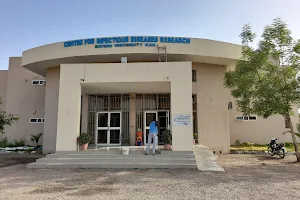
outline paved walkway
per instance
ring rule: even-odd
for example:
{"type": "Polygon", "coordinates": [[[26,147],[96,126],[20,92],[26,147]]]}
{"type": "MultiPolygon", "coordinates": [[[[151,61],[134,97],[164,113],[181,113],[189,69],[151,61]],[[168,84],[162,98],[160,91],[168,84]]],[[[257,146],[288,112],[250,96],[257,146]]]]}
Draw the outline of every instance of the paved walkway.
{"type": "Polygon", "coordinates": [[[217,158],[219,158],[215,155],[213,153],[209,148],[202,145],[194,145],[194,151],[198,170],[203,171],[219,171],[223,172],[225,171],[223,167],[221,167],[217,162],[217,158]]]}

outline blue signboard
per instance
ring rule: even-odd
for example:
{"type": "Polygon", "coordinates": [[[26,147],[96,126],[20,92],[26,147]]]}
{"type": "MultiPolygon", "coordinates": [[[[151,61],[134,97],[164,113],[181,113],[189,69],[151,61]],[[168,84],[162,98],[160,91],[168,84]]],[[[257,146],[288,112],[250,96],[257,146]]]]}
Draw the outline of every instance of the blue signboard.
{"type": "Polygon", "coordinates": [[[171,37],[149,36],[124,36],[122,37],[114,37],[96,38],[84,39],[69,41],[64,42],[64,47],[68,48],[69,47],[79,46],[86,45],[94,45],[95,48],[103,48],[122,47],[135,47],[139,46],[154,47],[156,46],[158,42],[161,43],[185,44],[190,44],[190,38],[178,37],[171,37]]]}

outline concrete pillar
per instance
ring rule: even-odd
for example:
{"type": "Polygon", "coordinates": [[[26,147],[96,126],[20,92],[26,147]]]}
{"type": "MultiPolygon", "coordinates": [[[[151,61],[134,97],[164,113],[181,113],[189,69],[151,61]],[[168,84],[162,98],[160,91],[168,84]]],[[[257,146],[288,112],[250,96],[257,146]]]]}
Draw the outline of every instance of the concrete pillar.
{"type": "Polygon", "coordinates": [[[81,132],[86,133],[88,132],[88,95],[84,94],[83,96],[82,94],[82,111],[81,132]]]}
{"type": "Polygon", "coordinates": [[[192,112],[193,114],[192,107],[192,71],[190,65],[190,69],[186,70],[175,79],[171,81],[171,115],[172,137],[172,151],[193,151],[193,133],[192,112]],[[174,119],[181,115],[182,116],[188,116],[190,120],[188,124],[180,126],[174,123],[174,119]]]}
{"type": "Polygon", "coordinates": [[[80,132],[80,117],[81,95],[81,84],[83,80],[82,74],[84,74],[84,69],[83,67],[73,71],[73,65],[61,65],[60,76],[59,94],[58,111],[57,130],[56,151],[77,151],[77,138],[80,132]]]}
{"type": "Polygon", "coordinates": [[[229,90],[223,86],[223,82],[224,74],[227,71],[225,66],[212,65],[200,64],[199,69],[199,79],[203,82],[199,82],[198,89],[199,87],[198,100],[198,126],[199,140],[200,144],[208,147],[212,150],[218,152],[226,153],[230,151],[229,117],[228,107],[229,95],[229,90]]]}
{"type": "Polygon", "coordinates": [[[47,82],[46,86],[45,99],[45,113],[44,117],[45,121],[44,123],[43,140],[43,153],[46,154],[50,153],[54,153],[56,149],[56,143],[57,125],[58,103],[59,87],[60,71],[59,67],[55,68],[52,68],[47,70],[46,75],[47,82]]]}
{"type": "Polygon", "coordinates": [[[129,127],[130,131],[130,145],[133,146],[135,145],[136,135],[136,95],[135,93],[131,93],[130,96],[130,104],[129,108],[130,107],[129,121],[130,129],[129,127]]]}

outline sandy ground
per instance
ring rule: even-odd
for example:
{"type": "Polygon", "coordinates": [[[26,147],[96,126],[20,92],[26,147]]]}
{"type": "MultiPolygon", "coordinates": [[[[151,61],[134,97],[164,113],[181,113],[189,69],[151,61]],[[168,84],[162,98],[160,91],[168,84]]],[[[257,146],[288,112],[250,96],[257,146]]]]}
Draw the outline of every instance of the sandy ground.
{"type": "MultiPolygon", "coordinates": [[[[26,161],[22,161],[23,165],[16,162],[9,166],[9,164],[0,166],[0,199],[156,199],[257,199],[300,199],[300,164],[295,163],[295,156],[288,156],[283,160],[276,158],[266,156],[246,155],[221,155],[218,161],[225,168],[226,172],[203,172],[191,170],[113,170],[61,169],[57,170],[43,169],[26,169],[25,166],[26,161]]],[[[4,159],[0,154],[0,163],[6,163],[9,158],[4,159]]]]}

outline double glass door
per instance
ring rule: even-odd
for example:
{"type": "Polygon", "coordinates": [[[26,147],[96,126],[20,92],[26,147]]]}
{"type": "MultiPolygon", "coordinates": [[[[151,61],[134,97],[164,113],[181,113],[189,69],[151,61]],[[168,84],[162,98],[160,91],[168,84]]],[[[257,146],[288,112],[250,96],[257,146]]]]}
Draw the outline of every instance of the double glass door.
{"type": "Polygon", "coordinates": [[[121,112],[99,112],[98,111],[96,121],[97,119],[96,128],[95,141],[96,144],[107,145],[121,145],[121,112]]]}

